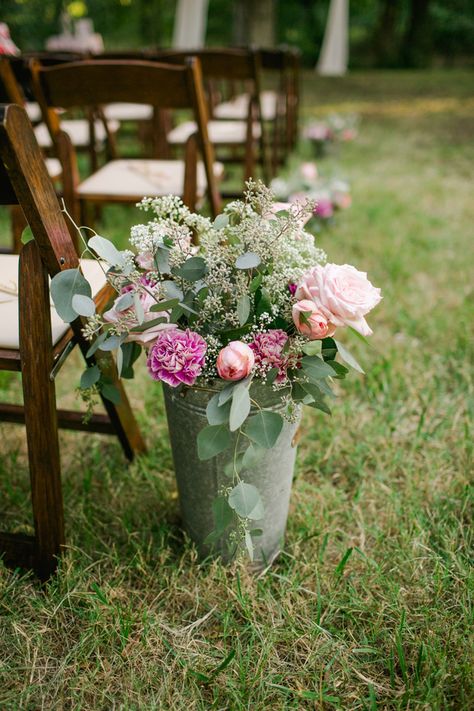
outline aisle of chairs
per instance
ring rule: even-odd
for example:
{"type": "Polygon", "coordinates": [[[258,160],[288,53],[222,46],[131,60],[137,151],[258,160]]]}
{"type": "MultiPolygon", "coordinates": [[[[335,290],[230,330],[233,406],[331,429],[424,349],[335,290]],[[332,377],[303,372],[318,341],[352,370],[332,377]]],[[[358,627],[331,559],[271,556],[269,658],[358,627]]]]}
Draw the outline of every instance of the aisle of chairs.
{"type": "MultiPolygon", "coordinates": [[[[76,266],[79,258],[76,232],[64,217],[61,200],[75,221],[90,225],[105,203],[135,204],[139,199],[177,193],[192,210],[203,210],[215,217],[220,212],[223,198],[241,194],[245,179],[261,177],[267,183],[287,159],[296,142],[298,118],[298,54],[291,50],[251,50],[239,48],[181,52],[113,53],[95,57],[62,53],[0,58],[0,204],[10,209],[12,229],[0,242],[0,369],[22,373],[23,406],[0,403],[0,420],[26,425],[34,534],[0,532],[0,554],[9,565],[33,568],[43,580],[53,572],[65,541],[58,427],[116,434],[128,459],[146,448],[123,388],[119,406],[104,399],[105,415],[95,415],[84,425],[81,413],[56,409],[55,382],[57,372],[74,344],[78,346],[90,366],[101,352],[88,356],[79,318],[67,327],[50,304],[48,279],[60,271],[76,266]],[[124,126],[133,154],[121,155],[124,126]],[[35,239],[22,246],[21,233],[28,224],[35,239]]],[[[81,260],[81,267],[95,284],[94,299],[99,310],[104,309],[112,296],[93,260],[81,260]]]]}

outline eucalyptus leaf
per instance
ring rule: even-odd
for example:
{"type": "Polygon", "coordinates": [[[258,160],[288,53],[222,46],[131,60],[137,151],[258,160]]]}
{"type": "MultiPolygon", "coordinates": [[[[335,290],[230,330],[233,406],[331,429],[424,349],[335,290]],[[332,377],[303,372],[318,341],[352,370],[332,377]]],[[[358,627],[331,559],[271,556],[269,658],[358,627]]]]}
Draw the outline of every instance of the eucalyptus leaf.
{"type": "Polygon", "coordinates": [[[246,419],[250,411],[251,405],[249,393],[249,383],[245,381],[240,382],[234,387],[230,412],[229,423],[229,427],[232,432],[238,430],[246,419]]]}
{"type": "Polygon", "coordinates": [[[140,297],[138,293],[134,293],[133,298],[134,308],[137,320],[139,325],[142,325],[145,319],[145,315],[143,306],[140,297]]]}
{"type": "Polygon", "coordinates": [[[150,309],[151,312],[158,312],[167,311],[177,306],[180,300],[177,298],[171,298],[173,299],[168,299],[164,301],[154,304],[150,309]]]}
{"type": "Polygon", "coordinates": [[[205,427],[198,433],[197,440],[198,457],[201,461],[210,459],[229,447],[231,443],[231,436],[228,427],[223,424],[219,425],[209,425],[205,427]]]}
{"type": "Polygon", "coordinates": [[[71,304],[73,309],[78,315],[86,317],[90,317],[94,315],[96,310],[96,306],[93,300],[88,296],[80,294],[75,294],[72,298],[71,304]]]}
{"type": "Polygon", "coordinates": [[[107,332],[104,332],[99,335],[92,343],[87,352],[86,355],[87,358],[91,357],[100,347],[101,345],[106,339],[108,335],[107,332]]]}
{"type": "Polygon", "coordinates": [[[265,455],[266,449],[262,447],[260,447],[254,443],[250,443],[243,455],[242,460],[242,467],[248,470],[254,467],[263,457],[265,455]]]}
{"type": "Polygon", "coordinates": [[[171,268],[169,262],[169,248],[163,246],[159,246],[156,251],[154,258],[154,262],[159,272],[163,274],[170,274],[171,268]]]}
{"type": "Polygon", "coordinates": [[[121,346],[118,347],[116,354],[116,365],[119,379],[122,375],[123,365],[123,352],[121,346]]]}
{"type": "Polygon", "coordinates": [[[248,419],[244,431],[247,436],[254,442],[267,449],[273,448],[279,436],[283,426],[283,418],[277,413],[266,410],[261,410],[260,412],[248,419]]]}
{"type": "Polygon", "coordinates": [[[215,230],[219,230],[225,228],[229,223],[229,216],[226,214],[219,214],[215,219],[213,223],[213,227],[215,230]]]}
{"type": "Polygon", "coordinates": [[[242,327],[246,323],[250,314],[251,306],[250,298],[247,294],[243,294],[239,299],[237,303],[237,314],[239,319],[239,323],[242,327]]]}
{"type": "Polygon", "coordinates": [[[161,283],[164,288],[169,299],[173,299],[177,298],[180,302],[184,296],[183,292],[179,286],[173,281],[169,280],[165,280],[161,283]]]}
{"type": "Polygon", "coordinates": [[[256,313],[257,317],[261,316],[264,312],[271,314],[271,298],[269,292],[265,287],[261,288],[258,301],[256,305],[256,313]]]}
{"type": "Polygon", "coordinates": [[[207,272],[207,266],[205,260],[201,257],[190,257],[179,267],[172,269],[172,274],[179,276],[188,281],[193,282],[200,280],[207,272]]]}
{"type": "Polygon", "coordinates": [[[219,397],[220,393],[216,393],[209,401],[206,410],[206,414],[209,425],[218,425],[228,423],[230,414],[231,402],[228,401],[222,405],[219,405],[219,397]]]}
{"type": "Polygon", "coordinates": [[[101,388],[101,393],[103,397],[111,402],[116,405],[120,404],[121,398],[119,389],[115,385],[108,383],[104,383],[101,388]]]}
{"type": "Polygon", "coordinates": [[[157,317],[157,318],[145,321],[140,325],[134,327],[129,331],[132,333],[139,333],[143,332],[156,325],[163,323],[167,323],[168,319],[165,317],[157,317]]]}
{"type": "Polygon", "coordinates": [[[228,500],[229,505],[240,517],[255,520],[261,519],[264,515],[264,510],[260,495],[257,488],[254,485],[241,481],[232,489],[229,495],[228,500]]]}
{"type": "Polygon", "coordinates": [[[235,262],[235,266],[239,269],[243,270],[252,269],[258,267],[261,263],[261,259],[259,255],[253,252],[247,252],[238,256],[235,262]]]}
{"type": "Polygon", "coordinates": [[[133,298],[133,293],[130,291],[125,293],[118,298],[116,303],[114,307],[117,312],[122,312],[126,310],[132,306],[134,297],[133,298]]]}
{"type": "Polygon", "coordinates": [[[330,376],[334,376],[335,372],[330,365],[317,356],[304,356],[301,360],[301,365],[304,372],[308,378],[312,381],[318,380],[330,376]]]}
{"type": "Polygon", "coordinates": [[[75,295],[82,295],[92,297],[91,287],[78,268],[64,270],[55,275],[51,281],[50,291],[53,302],[57,312],[61,319],[68,323],[74,321],[78,315],[72,305],[72,300],[75,295]]]}
{"type": "Polygon", "coordinates": [[[112,351],[118,348],[122,342],[122,338],[116,335],[112,335],[101,343],[98,348],[103,351],[112,351]]]}
{"type": "Polygon", "coordinates": [[[226,402],[231,398],[233,394],[233,390],[235,386],[235,383],[231,382],[232,383],[229,383],[225,386],[224,387],[219,394],[219,405],[223,405],[226,402]]]}
{"type": "Polygon", "coordinates": [[[308,342],[303,345],[302,350],[305,355],[312,356],[321,356],[322,352],[322,340],[314,340],[308,342]]]}
{"type": "Polygon", "coordinates": [[[87,389],[91,387],[99,381],[101,374],[100,370],[97,364],[88,368],[82,373],[80,381],[80,385],[81,389],[87,389]]]}
{"type": "Polygon", "coordinates": [[[366,374],[362,368],[354,357],[346,348],[343,344],[338,341],[335,341],[339,355],[344,362],[355,370],[362,374],[366,374]]]}
{"type": "Polygon", "coordinates": [[[94,251],[99,257],[114,266],[123,267],[126,261],[124,256],[111,241],[98,235],[96,235],[88,240],[88,247],[94,251]]]}
{"type": "Polygon", "coordinates": [[[255,293],[260,286],[262,282],[263,278],[263,274],[259,273],[254,277],[250,283],[249,288],[250,293],[255,293]]]}

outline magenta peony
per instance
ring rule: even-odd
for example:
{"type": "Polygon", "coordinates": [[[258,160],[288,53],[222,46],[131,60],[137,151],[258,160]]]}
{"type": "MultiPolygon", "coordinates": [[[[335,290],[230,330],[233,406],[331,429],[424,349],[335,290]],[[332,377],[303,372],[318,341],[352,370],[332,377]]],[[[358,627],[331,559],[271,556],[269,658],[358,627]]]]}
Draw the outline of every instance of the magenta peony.
{"type": "Polygon", "coordinates": [[[263,366],[265,369],[278,368],[278,373],[276,381],[280,382],[286,379],[286,372],[289,365],[289,359],[287,355],[283,353],[284,347],[288,340],[288,336],[282,329],[273,329],[266,332],[256,334],[252,343],[250,343],[250,347],[253,351],[255,355],[255,362],[257,366],[263,366]]]}
{"type": "Polygon", "coordinates": [[[149,352],[147,363],[148,369],[153,380],[162,381],[175,388],[181,384],[192,386],[197,378],[201,373],[204,365],[207,346],[205,341],[199,334],[188,329],[184,331],[176,328],[163,332],[159,335],[149,352]]]}
{"type": "Polygon", "coordinates": [[[367,278],[366,273],[358,271],[355,267],[348,265],[327,264],[323,266],[319,265],[307,272],[298,287],[295,298],[303,300],[307,299],[311,300],[324,316],[336,326],[350,326],[363,335],[371,335],[372,331],[363,317],[374,308],[382,299],[381,290],[373,286],[367,278]]]}
{"type": "Polygon", "coordinates": [[[217,359],[217,370],[220,377],[225,380],[234,381],[240,380],[248,376],[254,366],[255,360],[254,354],[251,348],[246,344],[240,341],[232,341],[225,347],[220,352],[217,359]]]}

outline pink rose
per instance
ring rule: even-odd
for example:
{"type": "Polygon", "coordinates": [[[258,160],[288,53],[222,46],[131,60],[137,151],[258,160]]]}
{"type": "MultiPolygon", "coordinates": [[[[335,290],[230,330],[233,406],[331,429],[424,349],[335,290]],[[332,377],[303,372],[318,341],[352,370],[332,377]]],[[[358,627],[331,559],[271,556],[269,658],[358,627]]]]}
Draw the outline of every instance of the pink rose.
{"type": "Polygon", "coordinates": [[[297,299],[310,299],[326,318],[336,326],[349,326],[365,336],[373,334],[364,317],[370,311],[381,301],[381,290],[374,287],[368,279],[366,273],[358,271],[355,267],[348,265],[327,264],[323,266],[319,265],[310,270],[299,285],[295,295],[297,299]]]}
{"type": "Polygon", "coordinates": [[[315,181],[318,176],[318,172],[316,164],[312,162],[303,162],[300,167],[301,176],[308,181],[315,181]]]}
{"type": "Polygon", "coordinates": [[[240,341],[232,341],[225,347],[220,352],[217,359],[217,370],[220,377],[225,380],[235,381],[243,379],[249,375],[255,363],[255,357],[251,348],[246,344],[240,341]]]}
{"type": "Polygon", "coordinates": [[[321,339],[333,335],[335,328],[317,307],[313,301],[306,299],[298,302],[293,306],[292,311],[293,320],[298,331],[302,334],[306,336],[311,340],[321,339]]]}

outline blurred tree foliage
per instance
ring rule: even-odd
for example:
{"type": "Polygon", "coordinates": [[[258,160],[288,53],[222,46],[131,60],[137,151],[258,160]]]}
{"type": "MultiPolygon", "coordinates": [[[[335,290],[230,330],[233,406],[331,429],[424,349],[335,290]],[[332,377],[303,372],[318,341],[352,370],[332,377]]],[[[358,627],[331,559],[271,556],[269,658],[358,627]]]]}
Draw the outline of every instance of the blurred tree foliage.
{"type": "MultiPolygon", "coordinates": [[[[351,66],[428,66],[433,60],[448,63],[472,61],[474,54],[474,0],[351,0],[350,5],[351,66]]],[[[171,41],[176,0],[1,0],[0,19],[9,23],[14,41],[24,50],[43,48],[47,37],[60,31],[60,16],[65,9],[75,18],[86,16],[93,18],[96,31],[102,34],[108,49],[162,46],[169,46],[171,41]]],[[[275,34],[277,42],[298,46],[301,50],[305,64],[312,66],[316,63],[324,32],[329,4],[329,0],[274,0],[276,21],[275,34]]],[[[237,6],[246,0],[209,0],[207,41],[209,45],[231,45],[235,40],[246,36],[245,28],[236,28],[237,6]]]]}

